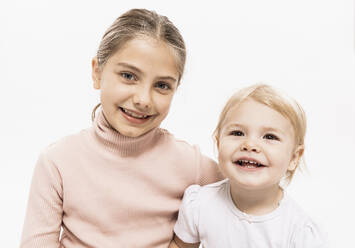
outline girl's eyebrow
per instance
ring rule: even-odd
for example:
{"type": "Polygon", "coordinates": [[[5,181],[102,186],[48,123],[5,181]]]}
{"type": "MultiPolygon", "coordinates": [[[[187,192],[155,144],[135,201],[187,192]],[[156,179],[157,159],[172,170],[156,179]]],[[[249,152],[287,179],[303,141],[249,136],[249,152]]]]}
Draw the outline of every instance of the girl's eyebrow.
{"type": "Polygon", "coordinates": [[[132,65],[127,63],[122,62],[118,62],[117,65],[121,66],[126,67],[136,72],[136,73],[143,74],[144,74],[140,69],[135,66],[132,65]]]}
{"type": "MultiPolygon", "coordinates": [[[[125,67],[130,69],[134,71],[138,74],[140,74],[144,75],[144,72],[140,70],[140,69],[133,65],[123,62],[118,62],[117,65],[125,67]]],[[[171,76],[161,76],[157,78],[160,80],[170,80],[174,82],[177,82],[177,79],[171,76]]]]}
{"type": "Polygon", "coordinates": [[[176,81],[178,80],[173,77],[169,76],[162,76],[157,78],[160,80],[165,80],[169,81],[170,80],[174,82],[178,82],[176,81]]]}

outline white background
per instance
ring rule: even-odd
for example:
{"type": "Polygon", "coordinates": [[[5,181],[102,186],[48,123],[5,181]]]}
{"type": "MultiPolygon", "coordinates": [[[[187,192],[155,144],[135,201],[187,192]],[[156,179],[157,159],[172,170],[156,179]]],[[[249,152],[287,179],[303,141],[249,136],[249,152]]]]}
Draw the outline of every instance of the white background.
{"type": "Polygon", "coordinates": [[[308,117],[308,127],[305,156],[309,173],[298,175],[289,188],[290,193],[310,215],[324,226],[334,247],[350,247],[353,243],[355,171],[354,155],[355,151],[355,114],[354,33],[353,2],[340,0],[306,0],[290,1],[286,0],[234,1],[148,1],[80,1],[64,0],[60,1],[14,0],[0,3],[0,62],[1,82],[0,95],[1,117],[0,140],[1,149],[0,170],[0,247],[15,247],[19,244],[33,169],[40,151],[49,144],[64,136],[78,131],[91,125],[90,114],[93,107],[98,101],[98,92],[92,88],[90,61],[94,55],[104,32],[117,16],[134,7],[147,8],[169,17],[180,30],[185,39],[188,50],[186,72],[168,117],[162,125],[178,137],[192,144],[199,144],[205,154],[216,158],[211,136],[221,109],[225,102],[234,91],[251,83],[264,82],[276,86],[298,100],[305,109],[308,117]]]}

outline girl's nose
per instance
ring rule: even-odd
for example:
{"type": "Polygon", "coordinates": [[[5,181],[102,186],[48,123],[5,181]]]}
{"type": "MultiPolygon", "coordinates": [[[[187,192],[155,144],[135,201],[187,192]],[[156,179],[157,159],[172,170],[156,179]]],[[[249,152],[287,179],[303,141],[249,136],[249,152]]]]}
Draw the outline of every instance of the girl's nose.
{"type": "Polygon", "coordinates": [[[151,93],[149,89],[143,87],[141,88],[137,88],[135,93],[133,97],[133,102],[135,106],[138,110],[145,111],[149,111],[151,107],[152,104],[151,93]]]}
{"type": "Polygon", "coordinates": [[[254,152],[259,153],[260,151],[260,147],[254,143],[249,140],[246,140],[241,146],[241,151],[252,152],[254,152]]]}

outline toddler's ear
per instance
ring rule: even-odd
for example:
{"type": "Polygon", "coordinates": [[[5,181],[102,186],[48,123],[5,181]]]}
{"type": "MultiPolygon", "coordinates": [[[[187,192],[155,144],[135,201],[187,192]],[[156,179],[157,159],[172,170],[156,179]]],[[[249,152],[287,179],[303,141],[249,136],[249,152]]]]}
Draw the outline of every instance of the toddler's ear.
{"type": "Polygon", "coordinates": [[[288,171],[294,171],[297,167],[299,163],[299,161],[302,156],[304,152],[304,145],[300,145],[294,150],[288,169],[288,171]]]}
{"type": "Polygon", "coordinates": [[[100,89],[101,72],[101,68],[99,66],[97,57],[95,56],[92,60],[92,71],[93,87],[96,89],[100,89]]]}

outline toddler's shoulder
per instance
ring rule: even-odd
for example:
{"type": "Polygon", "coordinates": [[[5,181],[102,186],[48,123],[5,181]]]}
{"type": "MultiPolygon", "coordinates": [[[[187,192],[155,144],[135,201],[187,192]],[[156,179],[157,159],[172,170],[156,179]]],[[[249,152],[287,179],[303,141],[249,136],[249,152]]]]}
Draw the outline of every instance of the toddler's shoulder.
{"type": "Polygon", "coordinates": [[[287,211],[286,213],[289,220],[293,230],[292,233],[292,243],[297,245],[294,247],[327,247],[327,240],[326,233],[322,226],[318,223],[306,213],[303,208],[298,205],[291,197],[287,196],[287,211]]]}
{"type": "Polygon", "coordinates": [[[217,195],[223,190],[226,188],[227,184],[227,179],[214,183],[202,186],[195,184],[190,186],[186,188],[184,193],[182,206],[187,207],[191,207],[193,206],[195,208],[200,206],[207,202],[211,201],[211,199],[215,200],[216,196],[217,195]]]}
{"type": "Polygon", "coordinates": [[[229,183],[228,179],[224,179],[220,181],[219,181],[209,184],[205,185],[201,187],[203,191],[208,192],[218,192],[227,188],[228,186],[229,188],[229,183]]]}
{"type": "Polygon", "coordinates": [[[311,221],[311,219],[307,212],[291,197],[291,196],[286,193],[284,199],[286,205],[285,212],[290,219],[292,219],[292,221],[299,225],[303,223],[311,221]]]}
{"type": "Polygon", "coordinates": [[[202,186],[198,185],[192,185],[187,188],[186,189],[184,195],[184,199],[185,197],[191,200],[196,200],[201,201],[201,202],[210,200],[211,198],[215,198],[216,196],[217,195],[226,190],[227,190],[228,184],[228,179],[225,179],[220,181],[202,186]]]}

